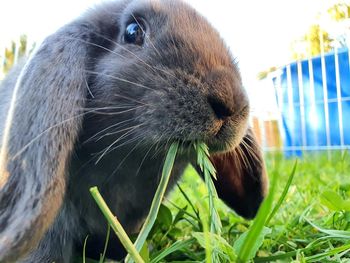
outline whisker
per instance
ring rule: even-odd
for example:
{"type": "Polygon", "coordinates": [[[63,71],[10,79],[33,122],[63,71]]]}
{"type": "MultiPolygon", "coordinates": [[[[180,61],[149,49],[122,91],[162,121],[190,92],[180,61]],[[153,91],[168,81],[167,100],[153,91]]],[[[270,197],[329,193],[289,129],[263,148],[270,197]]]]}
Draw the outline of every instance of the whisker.
{"type": "Polygon", "coordinates": [[[151,44],[151,45],[154,49],[158,55],[160,58],[161,56],[161,55],[159,51],[155,46],[149,37],[146,33],[143,28],[134,15],[134,14],[131,13],[131,15],[135,21],[141,29],[145,36],[151,44]]]}
{"type": "Polygon", "coordinates": [[[85,84],[89,93],[92,98],[94,98],[94,95],[93,95],[88,83],[86,79],[86,77],[84,77],[85,84]]]}
{"type": "Polygon", "coordinates": [[[128,58],[108,48],[98,44],[84,40],[80,38],[70,37],[65,37],[65,39],[67,39],[76,40],[86,44],[100,48],[104,50],[120,57],[124,59],[126,59],[128,58]]]}
{"type": "MultiPolygon", "coordinates": [[[[94,155],[86,162],[85,162],[79,170],[79,171],[84,167],[95,159],[98,158],[98,155],[94,154],[96,155],[94,155]]],[[[135,141],[140,139],[141,137],[142,139],[142,136],[138,136],[134,138],[125,142],[123,145],[125,145],[129,143],[133,143],[135,141]]],[[[138,144],[142,143],[142,142],[141,140],[138,144]]]]}
{"type": "Polygon", "coordinates": [[[151,158],[155,158],[161,151],[163,147],[162,146],[163,143],[162,138],[164,135],[165,134],[161,134],[156,143],[155,151],[151,158]]]}
{"type": "Polygon", "coordinates": [[[249,161],[249,157],[246,155],[249,154],[249,150],[246,149],[242,143],[240,146],[239,144],[239,147],[245,160],[247,165],[246,164],[246,168],[251,168],[251,161],[249,161]],[[245,149],[246,151],[243,150],[245,149]],[[245,152],[247,151],[248,153],[245,152]]]}
{"type": "MultiPolygon", "coordinates": [[[[133,14],[131,14],[135,21],[139,26],[144,34],[145,34],[146,38],[150,43],[153,48],[156,52],[159,57],[161,57],[161,53],[160,52],[156,47],[152,41],[146,33],[142,27],[133,14]]],[[[173,77],[178,80],[179,80],[176,76],[165,70],[155,67],[153,67],[145,62],[144,62],[147,66],[151,67],[151,69],[157,70],[173,77]]],[[[138,58],[138,56],[137,55],[132,53],[132,52],[128,50],[130,52],[135,56],[138,58]]],[[[119,46],[121,46],[120,44],[113,42],[119,46]]],[[[123,47],[123,48],[127,50],[127,49],[123,47]]],[[[142,61],[144,60],[139,59],[142,61]]]]}
{"type": "Polygon", "coordinates": [[[136,102],[137,103],[147,106],[152,107],[154,106],[151,104],[147,104],[135,99],[125,96],[118,94],[113,94],[113,96],[125,99],[136,102]]]}
{"type": "Polygon", "coordinates": [[[245,159],[247,164],[246,167],[247,168],[251,169],[251,158],[253,158],[250,154],[248,149],[245,148],[244,144],[242,144],[239,146],[245,159]]]}
{"type": "Polygon", "coordinates": [[[147,151],[145,155],[141,161],[140,165],[139,166],[139,167],[136,172],[136,177],[138,175],[144,162],[146,159],[152,148],[152,146],[151,146],[148,151],[147,151]]]}
{"type": "Polygon", "coordinates": [[[249,145],[246,142],[242,141],[242,146],[245,147],[245,148],[247,152],[251,158],[255,159],[255,160],[260,162],[261,161],[260,159],[253,148],[249,145]]]}
{"type": "MultiPolygon", "coordinates": [[[[116,146],[110,149],[108,153],[115,151],[115,150],[124,146],[135,142],[139,140],[142,136],[140,135],[138,136],[137,136],[124,142],[123,143],[116,146]]],[[[127,137],[129,136],[134,134],[131,133],[126,136],[127,137]]]]}
{"type": "MultiPolygon", "coordinates": [[[[154,72],[158,71],[166,74],[180,81],[178,77],[166,70],[161,69],[155,66],[152,66],[134,53],[122,45],[111,39],[98,33],[94,32],[93,33],[98,36],[99,36],[115,45],[133,55],[136,59],[144,64],[154,72]]],[[[67,37],[65,38],[70,39],[71,39],[80,41],[86,44],[87,44],[100,48],[104,50],[120,57],[127,60],[128,58],[108,48],[95,43],[80,39],[81,38],[67,37]]],[[[149,37],[145,34],[147,39],[150,41],[151,45],[154,49],[159,57],[161,55],[159,51],[149,37]]],[[[89,93],[93,96],[90,90],[89,93]]],[[[173,41],[173,42],[175,46],[174,39],[173,41]]],[[[139,24],[138,20],[136,22],[139,24]]],[[[143,30],[141,26],[139,27],[143,30]]]]}
{"type": "Polygon", "coordinates": [[[121,140],[126,137],[130,135],[133,131],[143,125],[141,124],[131,127],[127,128],[128,131],[121,136],[112,143],[105,149],[101,155],[97,160],[95,163],[96,164],[102,159],[105,154],[107,154],[112,147],[121,140]]]}
{"type": "Polygon", "coordinates": [[[157,90],[153,89],[142,84],[131,81],[123,78],[108,74],[100,72],[93,71],[89,70],[86,70],[84,71],[90,74],[96,75],[100,75],[108,77],[112,79],[117,80],[130,84],[140,87],[157,92],[158,92],[157,90]]]}
{"type": "MultiPolygon", "coordinates": [[[[177,79],[178,79],[176,76],[165,70],[157,68],[157,67],[151,65],[142,59],[134,53],[126,48],[120,44],[106,37],[101,34],[94,32],[93,31],[94,34],[99,36],[106,40],[107,40],[124,50],[131,54],[137,59],[148,67],[154,72],[159,71],[167,74],[177,79]]],[[[80,41],[86,44],[87,44],[100,48],[104,50],[120,57],[127,60],[128,58],[106,47],[99,45],[95,43],[84,40],[77,38],[70,37],[66,37],[67,39],[71,39],[80,41]]],[[[151,40],[146,36],[149,40],[152,46],[156,51],[159,56],[161,56],[159,52],[156,48],[151,40]]]]}
{"type": "Polygon", "coordinates": [[[94,111],[94,114],[105,115],[111,115],[113,116],[126,113],[132,111],[136,110],[137,109],[145,107],[147,105],[140,105],[142,106],[133,107],[133,108],[121,111],[113,112],[101,112],[97,110],[94,111]]]}
{"type": "Polygon", "coordinates": [[[246,159],[244,153],[240,147],[241,146],[239,146],[235,148],[236,151],[244,166],[247,168],[249,167],[246,159]]]}
{"type": "Polygon", "coordinates": [[[130,127],[125,128],[121,129],[111,132],[110,132],[100,136],[96,141],[96,142],[99,141],[105,137],[112,135],[114,135],[125,131],[130,130],[130,127]]]}
{"type": "MultiPolygon", "coordinates": [[[[237,165],[238,170],[241,171],[243,170],[243,163],[240,161],[236,162],[235,161],[235,165],[237,165]]],[[[233,152],[234,154],[234,158],[238,160],[241,159],[240,155],[237,153],[236,148],[233,152]]],[[[226,154],[228,154],[227,152],[226,154]]]]}
{"type": "MultiPolygon", "coordinates": [[[[103,184],[107,183],[110,178],[114,176],[117,171],[119,170],[122,165],[132,153],[133,151],[137,149],[137,147],[141,144],[143,140],[140,140],[129,152],[118,165],[116,169],[114,169],[112,173],[106,177],[103,183],[103,184]]],[[[139,137],[138,140],[140,137],[139,135],[139,137]]]]}
{"type": "Polygon", "coordinates": [[[168,72],[164,70],[158,68],[154,66],[152,66],[133,52],[117,42],[112,39],[109,38],[101,34],[94,32],[92,32],[96,35],[104,39],[117,46],[123,50],[134,56],[135,58],[146,66],[148,67],[155,72],[156,72],[156,70],[169,74],[174,77],[176,77],[175,76],[168,72]]]}
{"type": "Polygon", "coordinates": [[[78,114],[62,121],[49,127],[43,131],[41,132],[31,140],[18,151],[11,159],[12,160],[14,160],[24,152],[29,147],[42,136],[53,129],[58,127],[66,123],[75,119],[83,116],[94,111],[94,110],[90,111],[89,111],[78,114]]]}
{"type": "Polygon", "coordinates": [[[244,137],[244,141],[245,140],[249,141],[252,145],[258,148],[260,148],[260,145],[254,140],[249,136],[245,136],[247,137],[244,137]]]}
{"type": "Polygon", "coordinates": [[[113,106],[97,107],[86,107],[81,109],[85,110],[94,111],[102,110],[119,109],[126,109],[131,108],[136,106],[134,105],[130,105],[132,104],[126,105],[128,104],[123,104],[125,106],[113,106]]]}
{"type": "Polygon", "coordinates": [[[81,143],[84,144],[90,141],[96,137],[100,134],[114,127],[116,127],[122,124],[126,124],[131,121],[133,121],[133,119],[129,119],[122,121],[109,126],[93,135],[87,139],[83,142],[81,143]]]}

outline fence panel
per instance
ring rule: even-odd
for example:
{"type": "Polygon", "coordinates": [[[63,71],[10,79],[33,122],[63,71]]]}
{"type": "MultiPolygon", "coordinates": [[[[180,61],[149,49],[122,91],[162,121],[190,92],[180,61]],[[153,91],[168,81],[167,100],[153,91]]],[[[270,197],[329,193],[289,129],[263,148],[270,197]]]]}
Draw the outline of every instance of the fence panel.
{"type": "Polygon", "coordinates": [[[280,75],[273,78],[273,84],[275,88],[277,102],[281,115],[281,121],[280,130],[283,143],[283,149],[286,155],[299,155],[305,150],[342,149],[350,148],[350,65],[349,50],[346,48],[342,48],[321,56],[314,57],[309,59],[291,63],[280,70],[280,75]]]}

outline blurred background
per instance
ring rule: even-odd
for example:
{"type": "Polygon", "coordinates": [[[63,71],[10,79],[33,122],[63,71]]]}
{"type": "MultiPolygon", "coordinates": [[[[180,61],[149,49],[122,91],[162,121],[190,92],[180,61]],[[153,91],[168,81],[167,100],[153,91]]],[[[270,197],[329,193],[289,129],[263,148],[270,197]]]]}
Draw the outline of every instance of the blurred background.
{"type": "MultiPolygon", "coordinates": [[[[218,29],[237,60],[243,77],[243,83],[250,97],[252,108],[251,123],[265,151],[283,151],[286,156],[300,155],[305,151],[347,149],[350,145],[350,58],[349,54],[350,38],[350,1],[340,0],[307,0],[281,1],[277,0],[253,1],[240,1],[218,0],[214,1],[186,0],[201,13],[218,29]]],[[[101,1],[97,0],[72,1],[68,0],[53,1],[43,0],[3,0],[1,4],[0,27],[0,80],[21,56],[27,56],[36,44],[45,37],[89,8],[101,1]]]]}

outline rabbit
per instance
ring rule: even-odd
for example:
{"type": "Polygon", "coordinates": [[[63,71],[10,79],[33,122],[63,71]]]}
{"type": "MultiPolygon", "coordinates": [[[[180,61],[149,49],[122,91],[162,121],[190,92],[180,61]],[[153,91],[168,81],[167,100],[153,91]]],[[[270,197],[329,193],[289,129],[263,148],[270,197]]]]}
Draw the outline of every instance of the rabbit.
{"type": "MultiPolygon", "coordinates": [[[[208,144],[218,179],[214,181],[219,197],[244,218],[253,218],[268,191],[268,180],[261,150],[248,123],[250,107],[248,99],[243,87],[238,65],[216,30],[189,5],[179,0],[133,0],[106,2],[95,7],[46,38],[28,60],[15,67],[1,84],[0,93],[1,142],[0,165],[0,262],[71,262],[76,255],[81,253],[85,237],[89,235],[86,252],[89,257],[97,259],[103,248],[107,224],[89,192],[90,186],[98,186],[109,207],[118,218],[128,234],[138,233],[148,212],[161,175],[161,170],[166,152],[172,142],[179,141],[181,148],[175,162],[167,192],[171,190],[189,163],[196,165],[195,153],[188,148],[195,140],[208,144]]],[[[107,257],[114,259],[123,257],[124,251],[115,248],[118,241],[116,237],[111,237],[107,257]]]]}

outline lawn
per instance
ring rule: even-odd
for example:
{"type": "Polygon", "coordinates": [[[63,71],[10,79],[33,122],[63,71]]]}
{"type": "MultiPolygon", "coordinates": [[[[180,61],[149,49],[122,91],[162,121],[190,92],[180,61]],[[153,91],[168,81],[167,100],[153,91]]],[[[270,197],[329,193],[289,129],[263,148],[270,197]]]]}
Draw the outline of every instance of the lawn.
{"type": "Polygon", "coordinates": [[[350,262],[350,157],[347,152],[305,154],[302,158],[284,158],[282,154],[269,154],[265,156],[270,182],[270,194],[260,209],[255,220],[248,221],[238,216],[220,200],[216,200],[215,205],[222,225],[221,233],[213,234],[209,232],[210,218],[209,213],[207,188],[194,169],[190,165],[186,170],[182,180],[172,193],[166,198],[161,207],[155,224],[140,254],[146,262],[288,262],[350,262]]]}
{"type": "Polygon", "coordinates": [[[207,225],[208,219],[207,193],[205,185],[196,173],[192,167],[188,167],[178,188],[168,196],[161,209],[157,220],[147,244],[149,251],[150,262],[209,262],[213,261],[228,262],[240,261],[271,262],[350,262],[350,156],[336,151],[330,154],[322,153],[305,155],[296,162],[295,158],[285,159],[281,154],[269,154],[266,158],[266,163],[271,183],[271,188],[276,187],[271,201],[270,208],[265,206],[265,211],[261,211],[253,227],[253,221],[248,221],[238,216],[219,200],[216,204],[222,225],[222,233],[218,235],[210,235],[202,225],[207,225]],[[211,250],[217,260],[206,259],[206,239],[209,236],[211,250]],[[248,231],[253,232],[251,240],[245,240],[248,231]]]}

